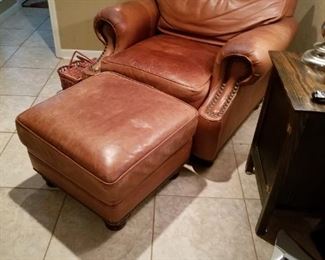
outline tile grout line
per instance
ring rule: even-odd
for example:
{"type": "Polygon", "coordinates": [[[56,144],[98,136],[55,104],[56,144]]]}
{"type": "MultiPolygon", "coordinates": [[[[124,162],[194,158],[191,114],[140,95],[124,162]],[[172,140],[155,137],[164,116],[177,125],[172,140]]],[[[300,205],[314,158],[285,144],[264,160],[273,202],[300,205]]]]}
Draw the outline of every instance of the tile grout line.
{"type": "Polygon", "coordinates": [[[247,205],[243,188],[242,181],[240,177],[240,174],[238,168],[239,167],[238,164],[237,156],[236,155],[234,142],[232,142],[232,146],[235,158],[237,171],[241,188],[243,199],[245,207],[246,216],[248,223],[250,232],[253,245],[255,256],[257,260],[258,260],[258,258],[256,246],[252,229],[251,225],[248,211],[247,206],[247,205]]]}
{"type": "Polygon", "coordinates": [[[25,187],[21,187],[17,186],[13,187],[7,186],[0,186],[0,190],[1,188],[6,189],[17,189],[26,190],[24,189],[29,190],[36,190],[40,191],[38,190],[49,191],[60,191],[60,189],[56,188],[45,188],[39,187],[41,188],[25,187]]]}
{"type": "MultiPolygon", "coordinates": [[[[21,66],[23,67],[16,66],[10,67],[12,66],[8,66],[6,67],[2,67],[2,69],[6,68],[11,69],[30,69],[45,70],[50,70],[54,68],[50,67],[27,67],[21,66]]],[[[44,48],[48,49],[45,47],[23,47],[26,48],[32,48],[39,49],[41,48],[46,49],[44,48]]],[[[56,56],[55,56],[57,59],[61,59],[56,56]]],[[[19,46],[19,48],[17,50],[21,48],[19,46]]],[[[52,48],[51,51],[53,51],[52,48]]],[[[9,61],[9,58],[8,59],[9,61]]]]}
{"type": "MultiPolygon", "coordinates": [[[[0,67],[0,69],[5,68],[5,66],[8,62],[18,51],[29,38],[47,21],[48,17],[44,17],[44,19],[40,24],[40,25],[33,30],[31,32],[21,44],[17,45],[18,47],[5,61],[0,67]]],[[[26,95],[0,95],[3,96],[24,96],[35,97],[33,102],[32,103],[29,107],[32,107],[39,96],[39,95],[44,88],[48,82],[50,78],[60,62],[60,60],[59,60],[55,67],[52,70],[49,76],[44,84],[36,96],[26,95]]],[[[13,134],[11,136],[9,139],[6,143],[4,147],[0,152],[0,156],[4,152],[8,145],[11,140],[16,132],[8,132],[13,134]]],[[[44,69],[46,68],[28,68],[31,69],[44,69]]],[[[18,11],[14,13],[16,14],[18,11]]],[[[11,68],[16,68],[14,67],[13,67],[11,68]]],[[[51,69],[49,68],[48,68],[47,69],[51,69]]]]}
{"type": "Polygon", "coordinates": [[[155,195],[158,197],[182,197],[187,198],[204,199],[210,199],[227,200],[244,200],[244,198],[234,197],[220,197],[204,196],[197,196],[193,195],[195,196],[185,195],[168,195],[162,194],[164,195],[155,195]]]}
{"type": "MultiPolygon", "coordinates": [[[[54,67],[55,68],[27,68],[30,69],[36,69],[51,70],[51,71],[45,82],[41,87],[37,94],[35,95],[5,95],[1,94],[0,96],[13,97],[13,96],[22,97],[34,97],[34,100],[30,106],[31,108],[35,103],[35,102],[40,95],[40,94],[42,91],[44,89],[51,78],[53,74],[57,69],[57,68],[60,63],[62,59],[59,59],[57,63],[54,67]]],[[[23,68],[13,67],[9,67],[12,68],[16,68],[21,69],[23,68]]],[[[1,66],[0,69],[2,69],[1,66]]],[[[7,66],[6,68],[8,68],[7,66]]]]}
{"type": "MultiPolygon", "coordinates": [[[[14,53],[7,58],[0,68],[5,68],[5,64],[7,64],[7,63],[18,51],[22,46],[31,36],[36,30],[34,31],[30,32],[32,33],[20,44],[15,46],[19,46],[18,47],[14,52],[14,53]]],[[[10,46],[9,44],[8,46],[10,46]]]]}
{"type": "MultiPolygon", "coordinates": [[[[42,67],[20,67],[14,66],[16,67],[4,67],[7,69],[21,69],[36,70],[50,70],[53,68],[51,67],[46,68],[42,67]]],[[[40,48],[38,47],[26,47],[29,48],[40,48]]],[[[43,48],[45,48],[44,46],[43,48]]]]}
{"type": "MultiPolygon", "coordinates": [[[[10,97],[14,96],[23,97],[33,97],[34,99],[29,108],[36,104],[35,103],[35,102],[38,98],[40,94],[45,87],[47,83],[48,83],[52,76],[55,71],[56,71],[57,67],[61,61],[61,59],[60,59],[55,66],[51,71],[51,72],[47,78],[47,79],[38,92],[36,96],[28,95],[0,95],[1,96],[6,96],[10,97]]],[[[16,132],[16,131],[14,132],[3,132],[6,133],[12,133],[12,135],[9,139],[8,141],[4,147],[0,152],[0,155],[4,152],[10,141],[16,132]]],[[[19,51],[17,50],[21,48],[20,47],[16,50],[17,51],[19,51]]],[[[2,68],[1,66],[0,69],[2,68]]]]}
{"type": "Polygon", "coordinates": [[[67,194],[64,194],[64,196],[61,206],[59,210],[58,215],[53,228],[51,234],[51,236],[46,249],[44,255],[43,260],[45,260],[46,256],[48,251],[56,228],[60,217],[63,209],[63,207],[67,197],[67,194]]]}
{"type": "Polygon", "coordinates": [[[251,235],[251,238],[254,246],[254,250],[256,258],[257,259],[259,259],[257,253],[256,245],[255,243],[253,231],[252,229],[250,220],[248,211],[247,206],[245,198],[244,200],[246,213],[249,227],[251,235]]]}
{"type": "Polygon", "coordinates": [[[0,156],[1,156],[7,147],[13,137],[15,133],[10,133],[11,135],[6,143],[3,148],[0,152],[0,156]]]}
{"type": "MultiPolygon", "coordinates": [[[[31,105],[32,108],[33,104],[34,106],[36,101],[40,96],[40,94],[46,86],[47,84],[50,80],[53,74],[57,69],[57,67],[61,61],[61,58],[57,63],[55,67],[52,70],[46,81],[37,94],[36,98],[35,99],[31,105]]],[[[48,96],[47,98],[49,98],[48,96]]]]}
{"type": "Polygon", "coordinates": [[[232,144],[232,149],[234,156],[236,165],[236,169],[240,184],[242,196],[242,197],[245,201],[245,196],[243,187],[240,175],[239,167],[239,163],[236,155],[235,146],[233,141],[232,139],[231,146],[232,144]]]}
{"type": "MultiPolygon", "coordinates": [[[[38,97],[34,95],[20,95],[14,94],[16,95],[6,94],[0,94],[0,96],[5,97],[38,97]]],[[[0,132],[2,132],[1,130],[0,132]]],[[[42,86],[43,88],[43,85],[42,86]]]]}
{"type": "MultiPolygon", "coordinates": [[[[21,44],[17,45],[18,46],[16,50],[8,57],[0,67],[0,69],[4,68],[5,66],[8,62],[21,48],[26,41],[44,24],[48,18],[49,17],[45,17],[44,19],[38,27],[31,31],[31,32],[21,44]]],[[[52,230],[50,239],[47,246],[43,259],[45,259],[52,240],[54,233],[60,217],[67,196],[65,193],[58,213],[58,214],[54,225],[52,230]]],[[[60,61],[61,60],[59,60],[55,67],[52,70],[49,76],[44,84],[38,93],[36,97],[31,95],[29,96],[31,97],[35,97],[35,98],[31,106],[33,105],[41,92],[48,82],[60,61]]],[[[15,134],[15,132],[4,132],[10,134],[12,134],[11,135],[8,140],[4,146],[2,150],[0,150],[0,156],[1,156],[8,146],[8,145],[12,139],[15,134]]],[[[51,189],[34,188],[12,187],[0,187],[0,188],[21,189],[27,189],[38,190],[51,191],[51,189]]],[[[0,95],[3,96],[16,96],[14,95],[0,95]]],[[[37,69],[35,68],[28,68],[31,69],[37,69]]],[[[24,95],[17,95],[20,96],[26,96],[24,95]]],[[[55,191],[54,188],[53,191],[55,191]]],[[[43,69],[45,68],[40,68],[43,69]]]]}
{"type": "MultiPolygon", "coordinates": [[[[242,198],[235,198],[217,197],[205,196],[199,197],[195,196],[179,195],[157,195],[154,197],[176,197],[187,198],[204,199],[209,199],[226,200],[246,200],[242,198]]],[[[51,188],[42,188],[24,187],[18,187],[2,186],[0,188],[13,189],[22,189],[39,190],[52,191],[56,191],[59,189],[51,188]]],[[[247,200],[257,200],[259,199],[255,199],[251,198],[247,200]]]]}
{"type": "Polygon", "coordinates": [[[155,220],[156,204],[156,196],[154,196],[153,214],[152,227],[152,232],[151,245],[151,249],[150,260],[152,260],[153,256],[153,251],[154,235],[154,230],[155,220]]]}
{"type": "MultiPolygon", "coordinates": [[[[54,56],[59,59],[57,63],[52,70],[44,85],[43,86],[39,91],[34,101],[31,106],[32,107],[35,103],[35,102],[40,96],[40,94],[47,84],[51,78],[53,74],[57,69],[57,68],[60,63],[62,59],[58,58],[55,54],[55,50],[54,52],[54,56]]],[[[45,17],[47,18],[39,25],[35,31],[36,31],[46,22],[49,17],[45,17]]],[[[52,35],[53,35],[53,31],[51,30],[52,31],[52,35]]],[[[30,35],[29,39],[31,37],[30,35]]]]}
{"type": "MultiPolygon", "coordinates": [[[[19,46],[18,47],[13,54],[8,57],[5,61],[0,68],[4,68],[5,64],[7,64],[10,59],[14,56],[23,45],[32,35],[33,34],[46,22],[47,18],[47,16],[44,20],[44,22],[43,20],[39,26],[38,26],[33,30],[31,32],[27,37],[21,44],[15,46],[19,46]]],[[[17,10],[17,12],[15,12],[12,16],[17,13],[20,10],[17,10]]],[[[23,30],[25,29],[20,29],[23,30]]],[[[10,46],[9,44],[8,46],[10,46]]]]}

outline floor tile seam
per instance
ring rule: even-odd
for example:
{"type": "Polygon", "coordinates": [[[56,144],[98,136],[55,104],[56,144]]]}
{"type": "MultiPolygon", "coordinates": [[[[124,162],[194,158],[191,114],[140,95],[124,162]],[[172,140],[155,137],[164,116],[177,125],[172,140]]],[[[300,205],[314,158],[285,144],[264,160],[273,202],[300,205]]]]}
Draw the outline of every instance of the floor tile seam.
{"type": "Polygon", "coordinates": [[[252,229],[250,222],[250,220],[249,215],[245,198],[245,195],[241,178],[239,171],[239,164],[236,153],[235,148],[235,144],[236,143],[232,142],[232,146],[235,158],[236,164],[237,167],[236,167],[238,174],[240,184],[241,188],[241,190],[243,198],[246,216],[247,221],[249,226],[250,234],[253,245],[255,256],[256,259],[258,259],[258,257],[255,242],[252,229]]]}
{"type": "MultiPolygon", "coordinates": [[[[49,70],[52,69],[51,72],[47,78],[47,79],[37,94],[36,97],[30,107],[32,107],[35,103],[37,99],[40,95],[40,94],[45,87],[49,81],[51,77],[57,68],[61,60],[60,58],[53,68],[30,68],[33,69],[45,69],[49,70]]],[[[16,51],[18,51],[28,39],[32,37],[32,34],[38,30],[47,20],[50,17],[46,16],[43,21],[32,33],[21,45],[16,51]]],[[[9,60],[5,60],[7,61],[2,65],[4,66],[7,62],[9,60]]],[[[17,67],[20,68],[27,68],[25,67],[17,67]]],[[[54,52],[55,57],[57,58],[57,57],[54,52]]],[[[7,67],[10,68],[12,67],[7,67]]]]}
{"type": "Polygon", "coordinates": [[[151,249],[150,260],[154,259],[153,258],[153,252],[154,236],[154,232],[155,220],[156,204],[156,196],[154,196],[153,203],[154,204],[153,207],[153,213],[152,228],[151,246],[151,249]]]}
{"type": "Polygon", "coordinates": [[[63,191],[59,189],[43,188],[26,187],[22,187],[16,186],[13,187],[9,186],[0,186],[0,189],[4,189],[15,190],[13,189],[22,190],[33,190],[42,191],[59,192],[63,192],[63,191]]]}
{"type": "MultiPolygon", "coordinates": [[[[49,17],[44,17],[44,20],[38,25],[40,26],[37,26],[34,30],[27,38],[26,40],[25,38],[25,41],[21,43],[20,47],[22,47],[25,43],[25,42],[29,40],[36,31],[44,24],[49,17]]],[[[53,32],[52,33],[53,35],[53,32]]]]}
{"type": "MultiPolygon", "coordinates": [[[[46,68],[42,67],[31,67],[19,66],[21,67],[15,66],[2,66],[2,67],[6,68],[10,68],[25,69],[37,69],[50,70],[54,68],[52,67],[44,67],[46,68]]],[[[57,59],[62,59],[60,58],[59,58],[55,56],[57,59]]],[[[29,48],[31,47],[26,47],[29,48]]]]}
{"type": "Polygon", "coordinates": [[[5,67],[2,69],[23,69],[38,70],[50,70],[53,68],[43,68],[37,67],[39,68],[33,67],[5,67]]]}
{"type": "Polygon", "coordinates": [[[46,15],[48,16],[45,16],[43,21],[41,23],[37,28],[38,30],[50,17],[50,15],[46,15]]]}
{"type": "Polygon", "coordinates": [[[155,196],[160,197],[174,197],[187,198],[204,199],[209,199],[226,200],[244,200],[244,198],[238,197],[230,197],[210,196],[200,196],[192,195],[194,196],[188,195],[180,195],[162,194],[158,194],[155,196]]]}
{"type": "MultiPolygon", "coordinates": [[[[38,97],[38,95],[21,95],[17,94],[19,95],[15,94],[16,95],[8,94],[0,94],[1,97],[38,97]]],[[[43,85],[42,86],[43,88],[43,85]]]]}
{"type": "Polygon", "coordinates": [[[14,135],[14,133],[10,133],[11,135],[4,146],[2,150],[0,150],[0,158],[1,156],[6,149],[7,147],[14,135]]]}
{"type": "MultiPolygon", "coordinates": [[[[43,19],[40,23],[36,28],[38,28],[46,22],[46,20],[51,16],[45,15],[30,15],[22,14],[22,17],[28,19],[28,17],[33,17],[31,18],[38,16],[41,21],[42,17],[43,19]]],[[[4,21],[0,23],[0,29],[11,30],[25,30],[29,28],[27,28],[5,27],[1,26],[7,21],[5,19],[4,21]]],[[[9,19],[14,16],[18,14],[20,10],[21,9],[25,7],[21,7],[21,8],[9,16],[7,19],[9,19]]],[[[34,27],[31,23],[31,29],[34,29],[34,27]]]]}
{"type": "Polygon", "coordinates": [[[245,200],[246,197],[243,186],[241,176],[241,174],[239,170],[240,165],[239,161],[237,157],[237,154],[235,150],[235,146],[234,142],[232,142],[232,146],[234,154],[236,164],[236,168],[240,184],[241,190],[242,195],[245,200]]]}
{"type": "MultiPolygon", "coordinates": [[[[39,26],[38,26],[33,30],[31,30],[31,32],[22,43],[17,46],[19,46],[15,51],[13,54],[8,57],[0,68],[5,67],[5,66],[8,62],[18,51],[23,45],[32,35],[36,30],[37,32],[37,29],[41,27],[41,25],[45,23],[45,21],[49,18],[45,18],[41,23],[39,26]]],[[[15,14],[17,13],[13,13],[9,18],[13,16],[15,14]]],[[[23,28],[22,30],[24,30],[23,28]]]]}
{"type": "Polygon", "coordinates": [[[1,44],[0,42],[0,48],[1,46],[10,47],[18,47],[16,48],[20,47],[20,44],[15,45],[9,44],[1,44]]]}
{"type": "Polygon", "coordinates": [[[41,32],[39,31],[44,32],[52,32],[53,33],[52,29],[39,29],[36,31],[41,32]]]}
{"type": "MultiPolygon", "coordinates": [[[[41,97],[40,95],[43,90],[46,86],[50,80],[53,74],[56,73],[57,67],[59,64],[61,60],[59,60],[54,68],[53,68],[46,81],[37,94],[37,95],[34,101],[31,106],[31,108],[34,104],[35,105],[36,100],[40,97],[41,97]]],[[[47,98],[49,98],[48,96],[47,98]]]]}
{"type": "Polygon", "coordinates": [[[45,260],[51,243],[56,229],[58,223],[64,206],[67,196],[68,195],[64,194],[64,197],[61,204],[56,220],[51,233],[51,237],[50,238],[46,249],[43,257],[43,260],[45,260]]]}
{"type": "MultiPolygon", "coordinates": [[[[15,12],[14,10],[13,12],[7,19],[12,16],[16,15],[18,12],[22,7],[18,8],[15,12]]],[[[5,22],[6,22],[6,20],[2,20],[4,21],[0,22],[0,26],[5,22]]],[[[0,28],[0,29],[1,29],[2,28],[0,28]]]]}
{"type": "Polygon", "coordinates": [[[258,258],[257,250],[254,238],[254,229],[253,231],[251,223],[248,210],[247,206],[246,199],[244,199],[245,209],[248,223],[250,231],[252,241],[253,245],[256,258],[257,260],[258,258]]]}
{"type": "MultiPolygon", "coordinates": [[[[4,67],[5,67],[5,66],[12,57],[20,50],[22,46],[31,36],[35,31],[35,30],[31,32],[21,44],[17,45],[15,45],[15,47],[18,46],[18,47],[14,52],[14,53],[7,58],[1,67],[1,68],[4,67]]],[[[13,68],[11,67],[6,67],[9,68],[13,68]]],[[[6,45],[9,46],[11,45],[6,45]]],[[[17,68],[19,68],[18,66],[17,68]]]]}

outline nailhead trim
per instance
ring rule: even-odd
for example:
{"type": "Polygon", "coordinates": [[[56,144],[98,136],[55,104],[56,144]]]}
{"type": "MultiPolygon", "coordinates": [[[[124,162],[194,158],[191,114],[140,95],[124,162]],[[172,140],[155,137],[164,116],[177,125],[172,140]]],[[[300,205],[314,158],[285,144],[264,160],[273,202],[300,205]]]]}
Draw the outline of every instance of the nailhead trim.
{"type": "Polygon", "coordinates": [[[232,91],[227,98],[226,101],[218,112],[214,112],[213,109],[217,103],[220,99],[221,96],[225,89],[226,85],[227,84],[223,83],[210,103],[207,108],[206,111],[207,114],[213,117],[219,117],[223,115],[229,106],[231,102],[237,93],[239,88],[239,84],[237,82],[235,85],[232,91]]]}

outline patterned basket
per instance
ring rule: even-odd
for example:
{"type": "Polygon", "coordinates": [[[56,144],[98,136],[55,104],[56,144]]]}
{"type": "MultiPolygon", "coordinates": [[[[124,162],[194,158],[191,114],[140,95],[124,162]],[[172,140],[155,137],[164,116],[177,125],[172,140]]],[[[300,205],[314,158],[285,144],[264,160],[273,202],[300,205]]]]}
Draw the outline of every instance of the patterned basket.
{"type": "Polygon", "coordinates": [[[91,59],[86,56],[83,54],[77,51],[75,51],[70,61],[69,65],[67,65],[60,67],[57,71],[61,81],[62,90],[68,88],[85,79],[95,74],[97,72],[92,69],[92,65],[96,64],[97,60],[96,58],[91,59]]]}

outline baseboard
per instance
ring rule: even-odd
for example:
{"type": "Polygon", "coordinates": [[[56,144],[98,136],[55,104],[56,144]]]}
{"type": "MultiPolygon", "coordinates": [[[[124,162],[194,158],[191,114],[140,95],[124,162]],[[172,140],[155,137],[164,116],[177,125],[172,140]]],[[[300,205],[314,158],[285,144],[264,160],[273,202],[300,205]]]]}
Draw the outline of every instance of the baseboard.
{"type": "MultiPolygon", "coordinates": [[[[56,56],[60,58],[69,59],[71,58],[73,54],[76,50],[72,49],[57,49],[56,52],[56,56]]],[[[77,50],[84,54],[90,58],[99,57],[101,55],[102,51],[88,50],[77,50]]]]}
{"type": "Polygon", "coordinates": [[[13,14],[18,11],[18,10],[22,8],[21,3],[25,0],[17,0],[17,2],[7,9],[7,10],[0,14],[0,23],[1,23],[7,19],[13,14]]]}

